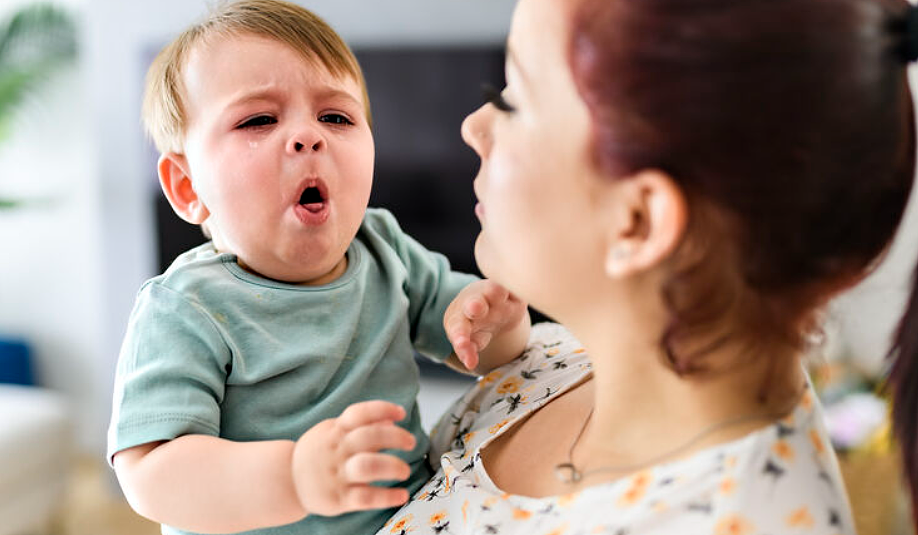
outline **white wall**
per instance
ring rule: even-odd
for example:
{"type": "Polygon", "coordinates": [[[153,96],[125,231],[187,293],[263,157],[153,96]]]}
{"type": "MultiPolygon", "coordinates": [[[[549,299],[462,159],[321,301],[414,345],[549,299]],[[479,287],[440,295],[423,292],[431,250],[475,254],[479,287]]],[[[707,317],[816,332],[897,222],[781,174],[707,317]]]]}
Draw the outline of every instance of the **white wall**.
{"type": "MultiPolygon", "coordinates": [[[[866,371],[880,374],[888,364],[884,357],[888,351],[911,290],[911,279],[918,263],[918,186],[911,199],[903,222],[887,257],[875,272],[856,287],[834,301],[830,309],[831,317],[840,333],[840,346],[836,350],[845,352],[866,371]]],[[[918,88],[918,78],[912,76],[912,88],[918,88]]]]}
{"type": "MultiPolygon", "coordinates": [[[[0,142],[0,195],[42,200],[42,204],[13,211],[0,211],[0,329],[0,333],[23,337],[34,344],[37,372],[43,383],[66,393],[71,399],[81,443],[90,444],[100,425],[96,416],[105,400],[105,371],[100,360],[103,326],[100,311],[101,296],[98,185],[92,172],[94,144],[88,134],[93,111],[85,105],[84,57],[80,63],[55,76],[44,89],[32,94],[16,118],[13,136],[0,142]]],[[[24,1],[4,0],[0,7],[0,14],[3,18],[24,1]]],[[[62,2],[72,9],[81,9],[81,0],[62,2]]]]}
{"type": "MultiPolygon", "coordinates": [[[[911,291],[911,282],[918,260],[918,186],[913,192],[903,221],[886,258],[872,275],[834,301],[829,308],[830,332],[838,330],[837,343],[830,344],[833,355],[850,358],[867,372],[878,374],[884,371],[889,363],[885,358],[888,352],[911,291]]],[[[913,94],[918,96],[918,70],[911,66],[909,76],[913,94]]]]}

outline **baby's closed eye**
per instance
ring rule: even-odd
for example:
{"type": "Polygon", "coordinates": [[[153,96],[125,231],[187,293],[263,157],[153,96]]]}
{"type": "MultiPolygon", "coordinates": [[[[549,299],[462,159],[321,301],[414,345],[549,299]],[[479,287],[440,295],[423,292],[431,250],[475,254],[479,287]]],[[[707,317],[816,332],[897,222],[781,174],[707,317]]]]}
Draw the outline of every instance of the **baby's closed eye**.
{"type": "Polygon", "coordinates": [[[328,113],[320,116],[319,121],[333,124],[338,125],[353,125],[354,123],[346,116],[342,114],[336,113],[328,113]]]}
{"type": "Polygon", "coordinates": [[[255,128],[272,125],[277,123],[277,119],[269,115],[258,115],[245,120],[237,126],[238,129],[255,128]]]}

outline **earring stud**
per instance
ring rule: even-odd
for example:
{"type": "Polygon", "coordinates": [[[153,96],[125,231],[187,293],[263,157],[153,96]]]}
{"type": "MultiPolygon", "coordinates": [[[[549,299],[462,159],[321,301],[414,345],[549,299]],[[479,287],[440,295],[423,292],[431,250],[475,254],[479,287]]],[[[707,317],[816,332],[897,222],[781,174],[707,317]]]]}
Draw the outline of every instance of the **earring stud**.
{"type": "Polygon", "coordinates": [[[625,246],[621,245],[615,247],[611,252],[612,259],[616,261],[621,261],[626,259],[631,256],[631,249],[625,246]]]}

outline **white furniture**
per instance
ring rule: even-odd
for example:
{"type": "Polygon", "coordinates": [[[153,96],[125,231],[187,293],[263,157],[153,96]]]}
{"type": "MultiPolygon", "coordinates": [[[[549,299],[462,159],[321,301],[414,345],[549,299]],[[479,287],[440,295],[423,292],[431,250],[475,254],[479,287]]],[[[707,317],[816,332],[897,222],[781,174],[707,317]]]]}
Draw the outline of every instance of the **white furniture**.
{"type": "Polygon", "coordinates": [[[55,514],[61,507],[67,483],[72,451],[69,416],[65,400],[58,394],[42,388],[4,384],[0,384],[0,535],[45,535],[55,514]]]}

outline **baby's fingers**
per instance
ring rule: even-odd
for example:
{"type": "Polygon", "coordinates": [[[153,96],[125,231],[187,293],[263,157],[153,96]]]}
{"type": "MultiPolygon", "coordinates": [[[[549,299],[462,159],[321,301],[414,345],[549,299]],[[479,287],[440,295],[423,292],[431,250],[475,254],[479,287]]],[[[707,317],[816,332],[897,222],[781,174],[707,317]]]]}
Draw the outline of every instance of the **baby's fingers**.
{"type": "Polygon", "coordinates": [[[463,314],[470,320],[475,320],[486,317],[489,311],[489,305],[486,299],[480,295],[467,300],[463,306],[463,314]]]}
{"type": "Polygon", "coordinates": [[[446,330],[447,336],[453,346],[455,354],[464,365],[469,369],[473,369],[477,365],[479,348],[473,340],[472,326],[471,321],[461,318],[457,316],[450,320],[446,326],[446,330]]]}
{"type": "Polygon", "coordinates": [[[468,370],[473,370],[478,366],[479,356],[477,348],[470,340],[467,344],[464,344],[462,348],[455,347],[455,352],[457,357],[468,370]]]}
{"type": "Polygon", "coordinates": [[[454,346],[470,339],[472,331],[472,321],[457,314],[451,316],[447,321],[445,327],[446,333],[448,338],[454,346]]]}
{"type": "Polygon", "coordinates": [[[375,400],[351,404],[336,420],[336,424],[345,432],[349,432],[357,428],[377,423],[399,421],[403,419],[406,415],[405,409],[399,405],[381,400],[375,400]]]}
{"type": "Polygon", "coordinates": [[[482,280],[480,283],[480,298],[493,305],[503,303],[508,300],[511,294],[505,287],[490,280],[482,280]]]}
{"type": "Polygon", "coordinates": [[[469,334],[464,334],[456,337],[450,336],[454,351],[459,360],[465,365],[467,369],[473,369],[477,366],[478,358],[478,347],[473,340],[473,335],[469,334]]]}
{"type": "Polygon", "coordinates": [[[491,340],[493,336],[491,332],[484,330],[474,332],[471,337],[472,342],[476,348],[481,349],[487,347],[491,340]]]}
{"type": "Polygon", "coordinates": [[[377,453],[362,452],[351,457],[346,461],[341,470],[341,474],[348,483],[356,484],[369,483],[379,481],[404,481],[410,476],[410,468],[407,463],[392,455],[377,453]]]}
{"type": "Polygon", "coordinates": [[[348,433],[341,441],[340,448],[349,456],[361,452],[374,452],[384,449],[396,449],[408,451],[413,450],[416,444],[416,439],[409,431],[390,423],[383,423],[360,427],[348,433]]]}
{"type": "Polygon", "coordinates": [[[408,490],[401,488],[391,488],[377,487],[366,485],[356,485],[346,490],[342,500],[346,509],[351,511],[373,509],[380,509],[400,506],[404,504],[408,501],[409,495],[408,490]]]}

